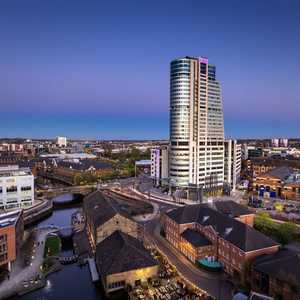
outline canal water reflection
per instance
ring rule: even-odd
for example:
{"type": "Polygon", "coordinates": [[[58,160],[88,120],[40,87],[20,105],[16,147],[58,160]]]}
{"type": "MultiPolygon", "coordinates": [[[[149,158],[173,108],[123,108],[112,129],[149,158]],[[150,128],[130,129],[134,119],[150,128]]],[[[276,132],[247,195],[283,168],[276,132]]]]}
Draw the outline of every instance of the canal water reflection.
{"type": "Polygon", "coordinates": [[[47,286],[42,289],[35,291],[20,298],[23,300],[58,300],[62,299],[83,300],[97,300],[105,299],[99,288],[98,288],[92,283],[88,267],[87,265],[82,267],[75,265],[69,265],[64,267],[61,271],[50,275],[47,279],[47,286]]]}
{"type": "MultiPolygon", "coordinates": [[[[98,286],[92,283],[90,273],[87,265],[80,267],[75,264],[71,265],[64,266],[62,270],[47,277],[47,286],[41,289],[23,296],[20,298],[23,300],[58,300],[62,299],[83,300],[95,300],[93,299],[101,300],[106,299],[98,286]]],[[[71,225],[71,217],[72,213],[78,210],[78,206],[77,208],[72,208],[55,210],[51,216],[37,224],[36,226],[55,225],[62,227],[71,225]]]]}

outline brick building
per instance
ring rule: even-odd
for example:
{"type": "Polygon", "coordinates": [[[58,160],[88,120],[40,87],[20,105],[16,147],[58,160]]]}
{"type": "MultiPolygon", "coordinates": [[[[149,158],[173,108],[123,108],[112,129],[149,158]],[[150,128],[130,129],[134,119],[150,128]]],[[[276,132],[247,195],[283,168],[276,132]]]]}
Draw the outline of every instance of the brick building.
{"type": "Polygon", "coordinates": [[[142,282],[146,282],[151,279],[156,277],[158,272],[158,263],[144,247],[142,243],[138,240],[129,235],[117,230],[96,246],[96,261],[97,267],[101,276],[101,280],[104,288],[107,294],[116,290],[125,288],[128,285],[134,286],[142,282]]]}
{"type": "Polygon", "coordinates": [[[287,249],[283,249],[274,254],[262,256],[255,259],[252,266],[251,279],[252,288],[257,291],[264,293],[271,296],[275,299],[290,300],[300,300],[300,256],[299,252],[293,251],[287,249]]]}
{"type": "Polygon", "coordinates": [[[292,200],[296,200],[300,201],[300,181],[297,181],[292,183],[286,184],[283,188],[282,193],[282,197],[285,199],[292,200]]]}
{"type": "Polygon", "coordinates": [[[171,210],[162,216],[162,224],[166,238],[174,247],[178,249],[193,262],[197,261],[208,256],[211,256],[221,263],[225,271],[230,274],[240,276],[244,269],[245,264],[260,255],[277,252],[279,245],[275,242],[261,233],[255,230],[250,226],[242,222],[239,215],[235,218],[223,213],[208,205],[204,204],[197,204],[195,205],[189,205],[171,210]],[[208,241],[198,246],[186,236],[187,229],[193,230],[194,235],[198,235],[199,240],[207,239],[208,241]],[[203,252],[198,248],[205,246],[203,252]]]}
{"type": "Polygon", "coordinates": [[[224,215],[228,216],[229,217],[234,218],[250,226],[253,226],[254,219],[255,213],[247,207],[243,205],[241,205],[232,200],[228,200],[224,201],[215,201],[212,205],[212,207],[224,215]]]}
{"type": "Polygon", "coordinates": [[[300,195],[300,175],[299,171],[288,167],[279,167],[281,168],[276,168],[269,171],[265,173],[261,174],[254,178],[253,185],[253,189],[257,192],[259,196],[266,197],[278,197],[290,199],[295,201],[300,195]]]}
{"type": "Polygon", "coordinates": [[[85,173],[90,173],[97,176],[103,176],[109,174],[111,174],[112,170],[110,164],[95,160],[89,159],[83,159],[75,162],[69,161],[57,161],[55,166],[51,167],[54,176],[65,178],[74,184],[76,175],[79,175],[85,173]]]}
{"type": "Polygon", "coordinates": [[[114,231],[119,230],[134,237],[135,238],[139,238],[140,234],[138,233],[140,232],[138,224],[133,220],[130,217],[124,210],[121,210],[117,202],[111,199],[105,198],[103,194],[99,191],[95,191],[84,198],[83,205],[84,213],[86,218],[87,224],[87,228],[88,234],[93,248],[95,251],[96,246],[106,238],[111,235],[114,231]]]}
{"type": "Polygon", "coordinates": [[[180,251],[194,263],[196,263],[197,259],[202,257],[213,256],[214,254],[214,247],[212,243],[202,234],[198,231],[197,230],[188,228],[181,234],[180,239],[180,251]]]}
{"type": "Polygon", "coordinates": [[[23,214],[21,210],[5,213],[0,214],[0,267],[5,268],[9,270],[11,269],[11,264],[15,261],[20,250],[21,244],[22,246],[24,228],[23,221],[23,214]]]}
{"type": "Polygon", "coordinates": [[[262,157],[260,158],[256,158],[248,159],[247,162],[247,169],[252,173],[254,177],[263,173],[265,173],[273,169],[282,167],[286,167],[296,169],[300,169],[300,160],[294,159],[293,160],[287,159],[281,158],[283,159],[278,159],[262,157]]]}

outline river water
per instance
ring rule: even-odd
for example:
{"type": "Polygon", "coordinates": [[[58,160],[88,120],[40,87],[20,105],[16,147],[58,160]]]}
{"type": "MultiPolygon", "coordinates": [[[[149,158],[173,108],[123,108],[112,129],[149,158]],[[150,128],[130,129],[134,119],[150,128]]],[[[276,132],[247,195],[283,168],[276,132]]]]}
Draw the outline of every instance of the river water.
{"type": "MultiPolygon", "coordinates": [[[[92,283],[88,266],[79,267],[75,264],[64,266],[62,270],[47,277],[47,286],[41,289],[28,294],[21,297],[22,300],[58,300],[62,299],[81,300],[101,300],[106,299],[98,286],[92,283]]],[[[61,227],[70,226],[72,213],[79,208],[69,208],[65,209],[55,210],[51,216],[37,224],[36,226],[57,225],[61,227]]],[[[69,196],[62,195],[61,197],[64,199],[69,196]]]]}

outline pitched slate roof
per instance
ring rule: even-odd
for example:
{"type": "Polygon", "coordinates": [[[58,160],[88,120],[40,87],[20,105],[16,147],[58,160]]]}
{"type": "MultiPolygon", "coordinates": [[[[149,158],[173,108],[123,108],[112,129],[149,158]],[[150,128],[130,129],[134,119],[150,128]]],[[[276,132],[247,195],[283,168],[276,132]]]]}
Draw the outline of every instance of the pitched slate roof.
{"type": "Polygon", "coordinates": [[[62,161],[58,160],[57,163],[58,166],[67,168],[71,168],[75,170],[84,171],[86,171],[92,168],[97,170],[101,169],[110,168],[111,166],[110,164],[102,161],[99,161],[91,159],[82,159],[77,162],[67,161],[62,161]]]}
{"type": "Polygon", "coordinates": [[[186,229],[181,235],[183,238],[195,247],[199,247],[211,245],[212,244],[204,235],[197,231],[193,229],[186,229]]]}
{"type": "Polygon", "coordinates": [[[266,176],[270,177],[277,178],[283,181],[287,179],[293,172],[293,169],[285,166],[281,166],[283,167],[276,168],[269,171],[265,173],[258,176],[258,177],[262,177],[266,176]]]}
{"type": "Polygon", "coordinates": [[[282,249],[274,254],[268,255],[264,255],[256,258],[253,263],[253,269],[260,272],[267,274],[274,278],[278,279],[284,282],[293,281],[293,284],[297,284],[300,288],[300,256],[299,252],[293,251],[286,249],[282,249]]]}
{"type": "Polygon", "coordinates": [[[145,268],[158,265],[158,263],[144,247],[142,243],[138,240],[131,236],[124,233],[120,231],[116,231],[96,246],[96,261],[99,273],[103,276],[134,270],[145,268]]]}
{"type": "Polygon", "coordinates": [[[252,211],[245,206],[237,203],[235,201],[231,200],[226,200],[224,201],[216,201],[213,203],[213,207],[220,212],[225,215],[232,217],[239,217],[239,216],[252,214],[252,211]]]}
{"type": "Polygon", "coordinates": [[[203,226],[212,226],[217,233],[223,238],[236,246],[246,252],[279,245],[276,242],[247,225],[230,217],[226,216],[205,204],[195,204],[177,208],[166,213],[166,215],[179,224],[198,223],[203,226]]]}
{"type": "Polygon", "coordinates": [[[112,218],[117,214],[120,214],[128,218],[131,218],[127,213],[120,208],[117,202],[110,198],[110,199],[105,198],[101,191],[96,191],[91,193],[84,198],[83,205],[85,212],[92,221],[95,226],[97,227],[105,223],[112,218]]]}
{"type": "Polygon", "coordinates": [[[286,187],[291,187],[300,188],[300,180],[294,182],[287,184],[286,183],[286,187]]]}

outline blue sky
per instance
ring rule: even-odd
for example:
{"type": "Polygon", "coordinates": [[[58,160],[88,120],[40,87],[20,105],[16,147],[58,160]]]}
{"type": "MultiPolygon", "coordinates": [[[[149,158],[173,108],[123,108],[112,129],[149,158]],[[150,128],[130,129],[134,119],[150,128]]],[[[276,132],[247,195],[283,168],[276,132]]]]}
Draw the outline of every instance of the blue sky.
{"type": "Polygon", "coordinates": [[[191,0],[181,1],[154,1],[46,0],[1,0],[0,5],[0,35],[1,39],[0,72],[0,101],[1,105],[0,136],[49,137],[64,135],[75,138],[145,138],[168,138],[169,98],[169,63],[174,58],[187,55],[208,57],[210,62],[217,66],[217,76],[222,85],[226,135],[232,137],[273,137],[278,136],[299,137],[300,127],[299,117],[300,105],[300,41],[299,37],[300,20],[299,16],[300,2],[296,0],[208,1],[191,0]]]}

